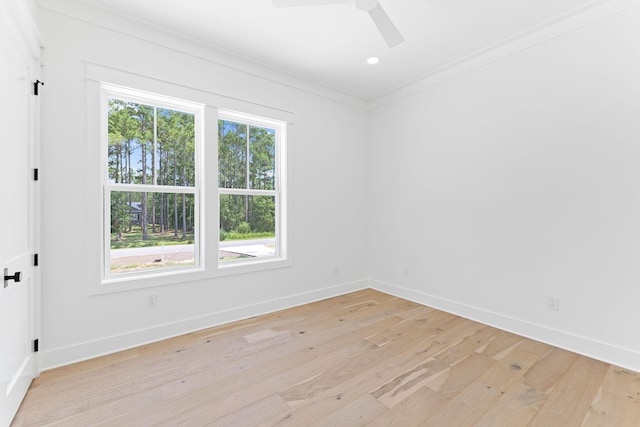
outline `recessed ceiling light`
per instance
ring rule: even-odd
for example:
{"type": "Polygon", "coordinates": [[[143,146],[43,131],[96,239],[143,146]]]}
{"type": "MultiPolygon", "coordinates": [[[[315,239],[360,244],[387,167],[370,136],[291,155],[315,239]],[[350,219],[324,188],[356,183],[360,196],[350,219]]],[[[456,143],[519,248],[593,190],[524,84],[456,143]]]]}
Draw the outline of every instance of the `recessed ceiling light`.
{"type": "Polygon", "coordinates": [[[371,65],[374,65],[379,63],[380,62],[380,58],[376,56],[372,56],[367,59],[367,63],[371,65]]]}

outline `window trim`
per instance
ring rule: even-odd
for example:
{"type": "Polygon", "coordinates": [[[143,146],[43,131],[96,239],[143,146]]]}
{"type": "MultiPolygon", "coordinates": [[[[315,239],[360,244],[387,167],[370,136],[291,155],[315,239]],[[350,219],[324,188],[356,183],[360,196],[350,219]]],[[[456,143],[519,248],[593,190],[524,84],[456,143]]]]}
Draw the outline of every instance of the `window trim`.
{"type": "Polygon", "coordinates": [[[85,173],[86,209],[84,214],[87,261],[81,268],[86,274],[88,295],[98,295],[193,282],[291,267],[293,263],[292,238],[293,226],[290,213],[291,191],[290,175],[287,169],[291,161],[292,147],[293,113],[285,110],[226,96],[196,87],[190,81],[170,82],[88,62],[85,66],[86,100],[86,168],[85,173]],[[105,282],[102,277],[104,252],[103,237],[103,170],[107,160],[102,158],[102,129],[106,129],[107,118],[101,100],[102,86],[114,87],[131,93],[159,94],[160,98],[183,100],[190,105],[198,104],[203,106],[202,133],[205,139],[201,148],[201,211],[200,242],[202,263],[200,268],[174,270],[132,277],[124,277],[105,282]],[[252,116],[283,124],[282,133],[286,138],[278,158],[281,163],[281,193],[279,218],[282,248],[280,258],[269,258],[246,263],[218,267],[219,228],[217,150],[218,109],[230,113],[242,111],[241,116],[252,116]],[[209,152],[216,156],[214,161],[208,161],[209,152]],[[102,166],[96,169],[89,166],[97,164],[102,166]]]}
{"type": "MultiPolygon", "coordinates": [[[[256,259],[244,259],[222,262],[218,259],[218,266],[219,270],[231,269],[258,264],[286,261],[288,257],[288,247],[286,214],[287,210],[286,201],[287,182],[286,175],[287,123],[281,121],[230,110],[220,109],[218,113],[218,120],[232,121],[250,126],[275,129],[275,173],[274,190],[268,190],[244,188],[220,188],[216,178],[217,198],[217,208],[219,214],[219,205],[220,195],[244,195],[273,196],[275,200],[275,232],[276,248],[275,255],[256,259]]],[[[220,245],[219,230],[216,244],[220,245]]]]}
{"type": "Polygon", "coordinates": [[[204,210],[202,199],[202,177],[203,165],[202,148],[204,144],[203,124],[204,109],[203,105],[153,93],[130,89],[103,83],[101,87],[100,101],[101,105],[101,161],[103,221],[103,245],[101,253],[102,277],[101,284],[108,284],[141,278],[161,276],[170,273],[177,274],[204,269],[201,246],[205,243],[202,237],[202,221],[204,210]],[[156,108],[170,109],[194,115],[194,131],[195,135],[194,152],[194,186],[178,186],[151,184],[111,183],[108,178],[108,99],[115,99],[152,106],[156,108]],[[110,242],[111,236],[109,219],[111,214],[110,198],[113,191],[123,191],[172,194],[191,194],[194,198],[194,262],[194,266],[187,266],[127,273],[116,275],[110,274],[111,259],[110,254],[110,242]]]}

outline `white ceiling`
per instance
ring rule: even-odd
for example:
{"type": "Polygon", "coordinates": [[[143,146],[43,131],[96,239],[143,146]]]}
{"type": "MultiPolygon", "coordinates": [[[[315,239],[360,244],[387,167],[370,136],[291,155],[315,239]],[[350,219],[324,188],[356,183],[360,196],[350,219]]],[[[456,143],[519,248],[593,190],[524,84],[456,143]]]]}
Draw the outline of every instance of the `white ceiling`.
{"type": "Polygon", "coordinates": [[[569,16],[584,8],[600,4],[604,0],[380,0],[381,4],[404,36],[405,42],[394,48],[388,48],[367,13],[359,10],[352,4],[339,4],[309,7],[273,8],[271,0],[77,0],[83,3],[167,28],[200,40],[214,48],[230,52],[306,80],[367,101],[373,100],[422,77],[431,75],[464,58],[518,36],[563,15],[569,16]],[[373,55],[381,57],[381,62],[374,66],[366,64],[366,58],[373,55]]]}

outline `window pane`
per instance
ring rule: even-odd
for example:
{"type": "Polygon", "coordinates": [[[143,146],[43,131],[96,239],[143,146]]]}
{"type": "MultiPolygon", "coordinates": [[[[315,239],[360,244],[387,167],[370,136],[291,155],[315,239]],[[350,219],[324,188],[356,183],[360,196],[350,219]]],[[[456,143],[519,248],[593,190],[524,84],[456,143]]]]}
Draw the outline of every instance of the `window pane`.
{"type": "Polygon", "coordinates": [[[220,237],[219,258],[222,262],[263,257],[272,257],[276,255],[275,200],[274,196],[222,195],[220,195],[220,237]]]}
{"type": "Polygon", "coordinates": [[[134,103],[116,99],[109,99],[108,104],[108,150],[109,182],[118,183],[129,183],[150,184],[150,175],[149,150],[153,151],[153,138],[154,118],[153,107],[146,105],[134,103]]]}
{"type": "Polygon", "coordinates": [[[219,188],[246,188],[247,167],[247,126],[244,124],[223,120],[219,120],[218,126],[219,138],[218,157],[219,165],[219,188]]]}
{"type": "Polygon", "coordinates": [[[110,203],[110,243],[109,266],[112,275],[142,271],[191,266],[195,266],[194,233],[195,215],[193,194],[112,191],[110,203]]]}
{"type": "Polygon", "coordinates": [[[109,136],[108,159],[108,181],[112,183],[195,186],[195,116],[191,114],[112,98],[108,102],[108,132],[109,136]]]}
{"type": "Polygon", "coordinates": [[[249,160],[250,164],[250,188],[271,190],[275,189],[275,130],[273,129],[254,127],[250,127],[250,156],[249,160]]]}
{"type": "Polygon", "coordinates": [[[195,186],[195,115],[187,113],[158,108],[157,113],[158,126],[157,131],[157,152],[155,156],[157,173],[157,185],[190,186],[195,186]]]}

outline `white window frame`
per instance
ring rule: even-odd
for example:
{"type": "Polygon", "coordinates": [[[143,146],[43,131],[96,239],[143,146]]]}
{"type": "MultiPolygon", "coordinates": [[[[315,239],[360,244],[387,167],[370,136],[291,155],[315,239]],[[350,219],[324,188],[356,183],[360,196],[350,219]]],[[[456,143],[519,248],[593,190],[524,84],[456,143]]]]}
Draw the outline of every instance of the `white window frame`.
{"type": "Polygon", "coordinates": [[[200,269],[202,265],[200,245],[202,241],[201,234],[201,183],[203,134],[202,127],[204,112],[204,106],[198,104],[160,95],[104,84],[101,91],[101,106],[103,126],[101,145],[102,154],[103,200],[103,221],[104,227],[102,259],[103,270],[102,283],[104,284],[143,277],[147,278],[162,275],[200,269]],[[115,99],[193,114],[195,119],[194,186],[179,186],[148,184],[135,184],[113,183],[108,180],[108,99],[115,99]],[[110,244],[111,234],[110,225],[111,203],[110,203],[112,191],[176,194],[191,194],[194,198],[194,265],[174,268],[166,268],[113,275],[110,270],[111,258],[111,249],[110,244]]]}
{"type": "MultiPolygon", "coordinates": [[[[262,264],[287,259],[286,218],[286,184],[286,159],[287,124],[284,122],[230,110],[222,110],[218,111],[218,120],[224,120],[261,128],[275,129],[275,169],[274,190],[267,190],[243,188],[222,188],[218,186],[218,192],[217,205],[219,210],[220,195],[236,195],[273,196],[275,200],[275,256],[261,257],[255,259],[247,258],[236,260],[224,261],[218,260],[218,267],[223,270],[256,264],[262,264]]],[[[218,234],[218,246],[220,243],[220,239],[218,234]]],[[[247,139],[250,133],[247,129],[247,139]]],[[[249,166],[247,157],[247,169],[249,166]]]]}
{"type": "Polygon", "coordinates": [[[291,267],[293,262],[290,204],[290,177],[287,170],[291,155],[291,138],[293,126],[293,114],[288,111],[205,91],[186,82],[176,83],[152,78],[92,63],[85,63],[86,89],[86,180],[85,184],[87,205],[84,214],[87,262],[83,267],[87,278],[87,295],[98,295],[193,282],[215,286],[217,278],[291,267]],[[138,275],[122,275],[108,280],[104,279],[105,235],[104,183],[107,176],[107,158],[108,146],[102,138],[108,138],[106,104],[103,100],[104,88],[113,89],[118,93],[142,94],[145,99],[173,100],[180,108],[197,105],[203,112],[199,129],[202,136],[199,154],[200,180],[199,184],[200,206],[199,211],[200,265],[196,267],[145,273],[138,275]],[[279,199],[277,216],[280,247],[278,257],[260,258],[241,263],[230,263],[220,266],[218,257],[219,245],[218,136],[218,109],[229,115],[254,118],[261,123],[277,124],[281,126],[280,152],[277,158],[279,170],[279,199]]]}

